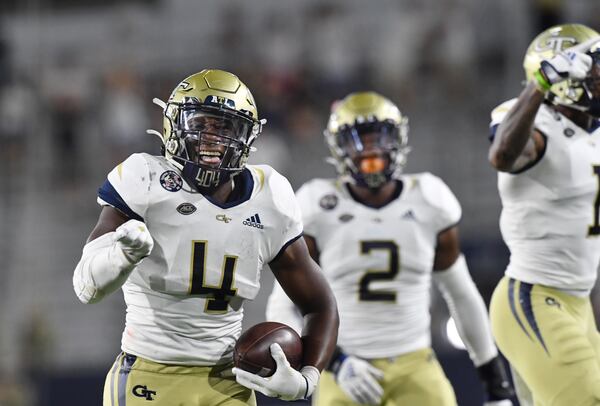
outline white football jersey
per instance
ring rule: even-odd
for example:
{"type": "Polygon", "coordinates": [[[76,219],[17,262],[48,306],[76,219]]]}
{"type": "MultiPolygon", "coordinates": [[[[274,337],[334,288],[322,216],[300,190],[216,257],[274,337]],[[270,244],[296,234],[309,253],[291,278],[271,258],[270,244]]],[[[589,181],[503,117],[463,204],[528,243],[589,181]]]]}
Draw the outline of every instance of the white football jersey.
{"type": "MultiPolygon", "coordinates": [[[[399,196],[382,208],[372,208],[354,200],[345,185],[335,180],[315,179],[304,185],[297,193],[302,213],[305,234],[315,238],[320,255],[320,265],[337,299],[340,322],[338,343],[346,353],[368,359],[392,357],[430,346],[430,316],[429,311],[431,278],[438,233],[457,224],[461,215],[460,205],[448,187],[438,178],[428,173],[402,176],[403,188],[399,196]]],[[[300,324],[294,319],[289,300],[285,306],[285,295],[277,283],[267,308],[267,318],[290,324],[297,328],[300,324]]]]}
{"type": "MultiPolygon", "coordinates": [[[[521,281],[558,288],[580,295],[587,295],[594,285],[600,258],[600,227],[598,213],[600,202],[599,188],[600,180],[600,128],[588,133],[561,114],[543,103],[536,116],[534,126],[546,138],[546,147],[539,160],[523,170],[512,173],[498,172],[498,187],[503,207],[500,222],[502,235],[511,252],[510,262],[505,274],[521,281]]],[[[491,126],[494,131],[517,99],[512,99],[493,109],[491,126]]]]}
{"type": "Polygon", "coordinates": [[[273,260],[287,244],[302,234],[300,211],[288,180],[266,165],[249,166],[235,178],[236,188],[243,191],[233,203],[220,204],[194,191],[181,176],[179,170],[165,158],[135,153],[109,173],[107,180],[100,189],[98,201],[102,205],[111,205],[132,218],[144,221],[154,240],[154,247],[151,253],[132,273],[122,288],[127,309],[126,324],[122,339],[122,350],[161,363],[195,365],[213,365],[232,361],[232,348],[241,331],[243,314],[242,301],[254,298],[259,290],[260,273],[264,265],[273,260]]]}

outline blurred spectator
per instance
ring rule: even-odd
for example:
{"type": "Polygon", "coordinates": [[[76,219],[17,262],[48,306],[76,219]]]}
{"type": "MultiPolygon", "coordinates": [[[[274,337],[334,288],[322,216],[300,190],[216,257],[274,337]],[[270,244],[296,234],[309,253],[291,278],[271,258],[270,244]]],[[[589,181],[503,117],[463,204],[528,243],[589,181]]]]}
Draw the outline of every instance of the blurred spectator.
{"type": "MultiPolygon", "coordinates": [[[[5,87],[0,87],[0,163],[2,173],[9,176],[1,176],[0,187],[4,190],[13,190],[18,182],[23,183],[24,172],[26,168],[25,151],[28,139],[36,127],[40,125],[41,112],[39,110],[38,100],[33,93],[29,80],[22,76],[7,83],[5,87]]],[[[5,192],[4,196],[8,198],[9,194],[5,192]]]]}
{"type": "Polygon", "coordinates": [[[118,69],[109,73],[106,79],[106,92],[102,99],[100,108],[101,112],[101,138],[108,142],[110,164],[107,166],[115,165],[134,152],[145,151],[144,144],[150,137],[144,132],[150,125],[147,109],[148,101],[141,94],[140,83],[128,69],[118,69]]]}
{"type": "Polygon", "coordinates": [[[53,179],[55,185],[62,186],[76,186],[84,177],[82,161],[82,151],[81,144],[85,141],[86,135],[82,132],[83,120],[89,100],[92,96],[93,87],[92,80],[93,72],[82,65],[81,60],[80,50],[68,48],[56,54],[55,66],[49,67],[43,79],[42,85],[50,117],[50,142],[54,150],[53,160],[55,169],[53,179]]]}

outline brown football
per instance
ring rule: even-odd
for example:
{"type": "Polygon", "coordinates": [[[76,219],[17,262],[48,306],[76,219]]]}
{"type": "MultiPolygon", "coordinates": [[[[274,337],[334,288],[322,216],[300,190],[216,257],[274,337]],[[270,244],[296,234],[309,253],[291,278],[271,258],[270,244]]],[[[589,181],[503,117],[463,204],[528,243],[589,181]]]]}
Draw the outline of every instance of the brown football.
{"type": "Polygon", "coordinates": [[[270,353],[270,345],[277,342],[283,350],[291,366],[295,369],[299,370],[302,364],[302,354],[303,352],[301,339],[294,329],[284,324],[276,322],[263,322],[253,326],[243,333],[237,341],[234,350],[234,363],[236,367],[261,376],[266,377],[271,375],[275,372],[276,364],[270,353]]]}

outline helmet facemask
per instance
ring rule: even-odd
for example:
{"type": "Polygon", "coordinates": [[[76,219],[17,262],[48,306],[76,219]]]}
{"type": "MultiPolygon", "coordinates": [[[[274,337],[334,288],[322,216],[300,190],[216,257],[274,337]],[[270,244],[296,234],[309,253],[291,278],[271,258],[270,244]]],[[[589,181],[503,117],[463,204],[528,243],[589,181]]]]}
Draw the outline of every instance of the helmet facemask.
{"type": "Polygon", "coordinates": [[[243,170],[253,143],[260,131],[260,124],[238,112],[221,106],[202,104],[192,100],[185,100],[184,103],[168,103],[167,110],[173,108],[171,137],[166,144],[167,151],[172,155],[175,161],[183,166],[182,173],[185,179],[201,192],[209,192],[228,181],[231,177],[243,170]]]}
{"type": "Polygon", "coordinates": [[[375,191],[379,190],[382,186],[401,173],[406,161],[406,156],[409,151],[407,144],[406,125],[404,121],[399,125],[389,120],[383,121],[372,120],[367,122],[357,123],[351,126],[346,125],[340,128],[336,134],[327,137],[332,154],[335,159],[338,170],[343,176],[349,177],[352,182],[375,191]]]}
{"type": "Polygon", "coordinates": [[[590,53],[593,62],[592,67],[588,76],[582,83],[582,86],[584,90],[580,103],[586,110],[587,113],[597,119],[600,118],[600,50],[598,50],[590,53]]]}

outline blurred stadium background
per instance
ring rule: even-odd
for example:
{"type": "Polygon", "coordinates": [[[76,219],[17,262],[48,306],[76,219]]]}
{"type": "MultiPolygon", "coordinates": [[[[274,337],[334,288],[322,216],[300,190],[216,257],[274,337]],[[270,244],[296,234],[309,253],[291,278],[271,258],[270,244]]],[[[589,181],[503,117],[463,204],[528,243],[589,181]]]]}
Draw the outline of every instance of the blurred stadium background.
{"type": "MultiPolygon", "coordinates": [[[[186,76],[207,67],[227,69],[237,74],[253,90],[261,115],[269,120],[251,162],[269,163],[288,177],[295,188],[314,176],[334,176],[333,168],[324,163],[327,152],[322,135],[331,102],[355,90],[373,89],[389,96],[409,116],[411,152],[407,172],[430,171],[446,180],[463,205],[462,240],[473,277],[487,302],[509,258],[498,229],[499,202],[495,174],[486,161],[489,112],[498,103],[519,93],[523,76],[521,63],[526,47],[536,33],[558,22],[579,22],[600,29],[600,3],[596,0],[505,0],[494,2],[471,0],[308,0],[302,1],[244,0],[1,0],[0,14],[0,406],[100,405],[104,374],[118,352],[125,311],[120,293],[95,306],[80,305],[72,290],[71,277],[85,239],[97,219],[96,191],[110,169],[128,155],[139,150],[159,154],[159,140],[145,133],[145,129],[162,127],[160,109],[151,103],[152,97],[167,98],[171,89],[186,76]]],[[[448,317],[443,303],[435,296],[432,304],[434,345],[463,405],[481,405],[481,390],[465,352],[451,345],[446,332],[448,317]]],[[[266,298],[273,278],[265,271],[261,296],[246,305],[246,326],[262,321],[266,298]]],[[[264,405],[277,403],[261,398],[264,405]]]]}

